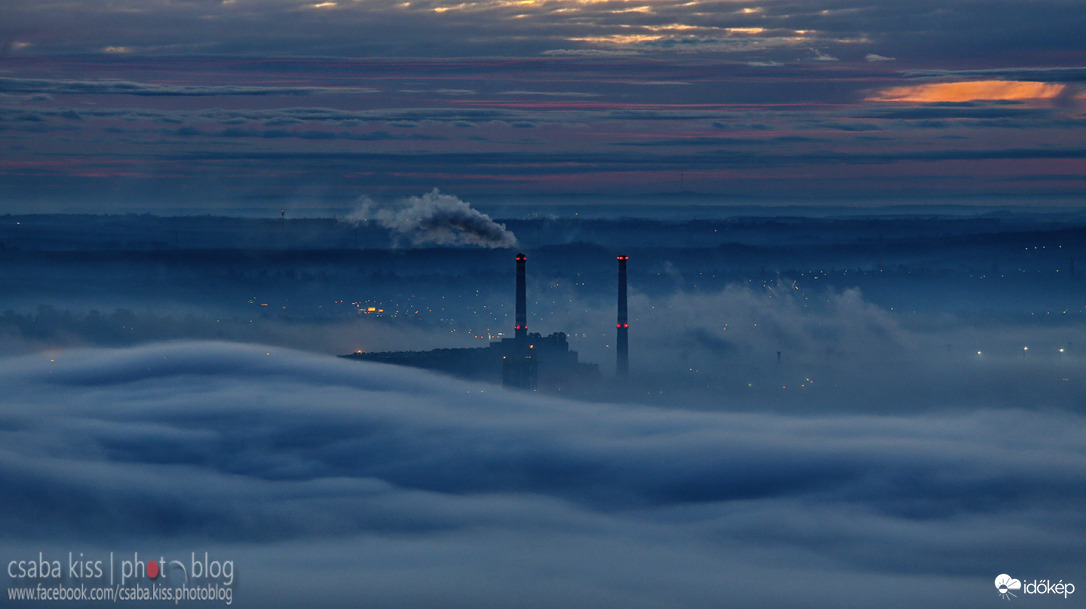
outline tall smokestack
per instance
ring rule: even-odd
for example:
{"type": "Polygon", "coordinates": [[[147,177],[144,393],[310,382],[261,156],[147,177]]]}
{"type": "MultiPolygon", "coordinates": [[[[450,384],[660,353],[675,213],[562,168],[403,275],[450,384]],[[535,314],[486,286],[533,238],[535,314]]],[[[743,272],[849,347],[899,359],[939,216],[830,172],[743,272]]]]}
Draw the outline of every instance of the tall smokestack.
{"type": "Polygon", "coordinates": [[[519,352],[527,352],[526,293],[526,285],[525,270],[526,256],[522,253],[518,253],[516,257],[517,266],[516,275],[516,290],[515,333],[516,347],[519,352]]]}
{"type": "MultiPolygon", "coordinates": [[[[506,347],[502,362],[503,386],[531,390],[537,389],[538,362],[530,354],[528,342],[526,316],[526,292],[525,269],[526,256],[522,253],[518,253],[516,257],[517,266],[516,285],[516,315],[515,336],[511,353],[506,347]]],[[[503,339],[503,345],[507,342],[503,339]]]]}
{"type": "Polygon", "coordinates": [[[621,377],[627,377],[629,368],[628,355],[628,334],[627,299],[627,266],[628,256],[623,255],[617,257],[618,263],[618,306],[616,352],[617,356],[616,369],[617,375],[621,377]]]}

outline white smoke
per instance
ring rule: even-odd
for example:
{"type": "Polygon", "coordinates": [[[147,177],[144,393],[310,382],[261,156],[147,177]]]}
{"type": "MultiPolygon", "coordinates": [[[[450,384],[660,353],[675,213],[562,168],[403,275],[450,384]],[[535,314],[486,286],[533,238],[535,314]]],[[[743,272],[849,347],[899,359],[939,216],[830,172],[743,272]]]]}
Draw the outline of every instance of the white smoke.
{"type": "Polygon", "coordinates": [[[373,221],[408,238],[413,245],[471,245],[491,248],[512,247],[517,244],[516,237],[507,228],[455,196],[441,193],[435,188],[431,192],[389,204],[379,204],[366,197],[362,198],[360,207],[342,220],[354,224],[373,221]]]}

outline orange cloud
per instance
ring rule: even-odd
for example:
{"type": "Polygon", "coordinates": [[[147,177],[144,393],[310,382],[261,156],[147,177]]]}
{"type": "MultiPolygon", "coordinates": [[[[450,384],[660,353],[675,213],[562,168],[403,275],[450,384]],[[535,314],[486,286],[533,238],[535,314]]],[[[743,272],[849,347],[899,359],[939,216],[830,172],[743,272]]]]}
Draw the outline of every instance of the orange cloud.
{"type": "Polygon", "coordinates": [[[888,88],[867,99],[871,101],[933,103],[938,102],[1000,101],[1051,99],[1059,96],[1067,85],[1027,81],[982,80],[958,82],[938,83],[888,88]]]}

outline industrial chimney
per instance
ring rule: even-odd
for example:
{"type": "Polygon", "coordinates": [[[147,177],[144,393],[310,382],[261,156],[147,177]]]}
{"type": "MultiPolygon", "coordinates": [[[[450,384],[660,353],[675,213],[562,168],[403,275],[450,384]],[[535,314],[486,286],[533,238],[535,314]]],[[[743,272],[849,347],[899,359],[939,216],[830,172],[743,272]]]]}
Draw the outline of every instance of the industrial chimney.
{"type": "Polygon", "coordinates": [[[526,315],[526,285],[525,270],[526,256],[522,253],[518,253],[516,257],[516,297],[515,320],[515,335],[511,352],[507,350],[503,356],[502,372],[503,376],[503,386],[531,390],[537,389],[538,363],[530,354],[531,350],[528,341],[526,315]]]}
{"type": "Polygon", "coordinates": [[[628,256],[623,255],[617,257],[618,263],[618,305],[616,351],[616,371],[618,376],[627,377],[629,368],[628,353],[628,334],[627,299],[627,266],[628,256]]]}
{"type": "Polygon", "coordinates": [[[526,277],[525,270],[526,256],[522,253],[518,253],[516,257],[516,288],[515,323],[515,333],[516,349],[519,355],[524,355],[527,350],[526,294],[526,277]]]}

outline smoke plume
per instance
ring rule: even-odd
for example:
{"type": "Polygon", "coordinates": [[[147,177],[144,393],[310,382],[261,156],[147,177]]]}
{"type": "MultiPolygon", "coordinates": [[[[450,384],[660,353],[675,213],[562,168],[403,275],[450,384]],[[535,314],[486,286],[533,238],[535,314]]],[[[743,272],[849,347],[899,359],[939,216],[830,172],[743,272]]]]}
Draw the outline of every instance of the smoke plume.
{"type": "Polygon", "coordinates": [[[496,222],[487,215],[474,209],[467,203],[452,195],[442,194],[436,188],[430,192],[391,204],[378,204],[367,198],[363,198],[361,207],[346,217],[345,221],[356,224],[362,221],[376,221],[383,227],[407,237],[413,245],[471,245],[492,248],[516,246],[516,237],[502,224],[496,222]]]}

